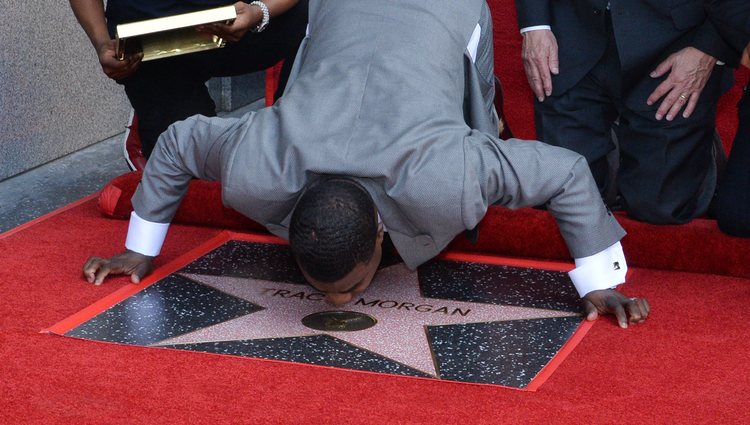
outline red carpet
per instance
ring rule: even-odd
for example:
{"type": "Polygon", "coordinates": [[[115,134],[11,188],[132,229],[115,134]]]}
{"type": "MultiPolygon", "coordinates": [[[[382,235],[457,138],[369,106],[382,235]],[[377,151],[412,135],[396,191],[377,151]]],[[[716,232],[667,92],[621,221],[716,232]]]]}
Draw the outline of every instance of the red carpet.
{"type": "MultiPolygon", "coordinates": [[[[750,283],[747,279],[639,269],[634,272],[624,292],[649,298],[654,311],[647,324],[622,331],[610,320],[600,320],[545,385],[535,393],[371,375],[270,362],[93,343],[39,334],[40,330],[127,284],[123,277],[94,288],[79,278],[81,264],[90,253],[109,255],[121,251],[127,222],[102,218],[93,200],[0,240],[3,267],[0,272],[6,295],[0,300],[2,318],[0,422],[75,423],[233,422],[267,423],[398,423],[597,422],[645,421],[746,423],[750,418],[745,401],[750,398],[750,373],[745,363],[750,353],[750,324],[741,317],[750,299],[750,283]]],[[[157,264],[163,264],[218,233],[217,229],[176,225],[157,264]]]]}
{"type": "MultiPolygon", "coordinates": [[[[746,273],[750,257],[746,241],[724,239],[710,222],[698,222],[690,239],[679,227],[654,228],[634,223],[625,245],[632,262],[650,266],[688,270],[683,258],[699,251],[704,274],[636,268],[623,292],[648,298],[653,312],[646,324],[622,331],[609,319],[598,321],[576,349],[537,393],[355,373],[346,371],[246,359],[93,343],[39,334],[40,330],[128,284],[122,277],[97,288],[80,279],[80,267],[89,254],[111,255],[122,249],[128,222],[103,218],[92,200],[22,230],[0,236],[0,281],[5,289],[0,305],[2,324],[0,334],[0,423],[370,423],[374,424],[431,423],[750,423],[750,369],[746,364],[750,354],[750,323],[743,316],[750,302],[750,282],[746,273]],[[674,238],[674,251],[655,257],[648,248],[658,243],[663,247],[674,238]],[[745,278],[720,276],[712,273],[734,274],[745,278]],[[731,266],[721,258],[732,257],[731,266]]],[[[506,113],[516,135],[533,138],[530,96],[520,62],[519,41],[511,0],[491,1],[495,21],[497,68],[506,92],[506,113]]],[[[519,232],[502,244],[483,235],[478,249],[522,250],[515,255],[555,258],[561,256],[559,242],[546,243],[551,234],[542,215],[522,211],[517,214],[533,214],[533,232],[529,232],[528,216],[517,222],[519,232]]],[[[218,233],[220,229],[175,225],[156,266],[170,261],[218,233]]],[[[724,143],[732,139],[736,92],[723,100],[719,124],[724,143]]],[[[506,235],[513,235],[513,228],[502,227],[506,235]]]]}

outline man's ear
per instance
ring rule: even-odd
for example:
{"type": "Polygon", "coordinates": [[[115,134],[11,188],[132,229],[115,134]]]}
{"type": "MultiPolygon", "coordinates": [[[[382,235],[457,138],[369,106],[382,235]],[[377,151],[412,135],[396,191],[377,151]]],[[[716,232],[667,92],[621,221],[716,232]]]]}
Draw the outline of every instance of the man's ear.
{"type": "Polygon", "coordinates": [[[384,237],[384,227],[382,222],[378,222],[378,226],[376,238],[376,244],[382,244],[384,237]]]}

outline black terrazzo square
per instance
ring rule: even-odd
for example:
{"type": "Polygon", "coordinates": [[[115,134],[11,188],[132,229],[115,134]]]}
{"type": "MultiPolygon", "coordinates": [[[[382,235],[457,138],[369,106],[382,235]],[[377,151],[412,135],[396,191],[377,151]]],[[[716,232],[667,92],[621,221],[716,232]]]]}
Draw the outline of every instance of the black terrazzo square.
{"type": "Polygon", "coordinates": [[[165,339],[261,310],[259,306],[221,292],[178,275],[170,275],[98,315],[65,334],[66,336],[135,345],[149,345],[165,339]]]}
{"type": "Polygon", "coordinates": [[[221,341],[179,345],[165,345],[164,348],[173,348],[212,353],[286,361],[349,369],[409,376],[429,377],[429,375],[387,358],[351,345],[329,335],[316,335],[316,336],[253,340],[221,341]]]}
{"type": "Polygon", "coordinates": [[[451,261],[432,260],[419,267],[420,286],[426,297],[529,307],[566,311],[583,312],[577,291],[565,272],[520,267],[451,261]]]}
{"type": "Polygon", "coordinates": [[[534,378],[530,373],[538,372],[551,360],[574,333],[582,320],[578,317],[562,317],[558,318],[537,319],[428,327],[427,331],[435,354],[441,379],[500,385],[523,388],[534,378]]]}
{"type": "Polygon", "coordinates": [[[268,243],[254,243],[234,240],[228,242],[199,258],[180,270],[181,273],[234,277],[243,277],[308,285],[306,281],[296,265],[288,246],[284,245],[268,243]]]}

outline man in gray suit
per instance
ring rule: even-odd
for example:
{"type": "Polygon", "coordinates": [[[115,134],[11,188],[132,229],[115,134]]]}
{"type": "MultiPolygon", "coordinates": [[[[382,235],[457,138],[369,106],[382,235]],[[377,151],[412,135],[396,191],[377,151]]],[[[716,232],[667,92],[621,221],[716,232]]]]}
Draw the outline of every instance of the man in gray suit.
{"type": "Polygon", "coordinates": [[[310,23],[284,96],[276,105],[235,120],[196,116],[173,125],[162,135],[133,198],[134,211],[124,253],[108,259],[92,257],[82,270],[88,281],[99,285],[109,273],[127,273],[135,283],[151,269],[151,258],[159,252],[167,228],[192,177],[221,181],[224,204],[265,225],[275,235],[290,239],[293,253],[305,276],[334,305],[344,304],[369,285],[379,262],[384,229],[405,262],[412,269],[438,254],[457,234],[476,227],[492,203],[512,208],[544,204],[555,217],[578,267],[569,274],[582,297],[590,320],[600,313],[615,313],[621,326],[645,320],[649,309],[646,300],[626,297],[611,288],[623,282],[627,268],[619,241],[625,233],[602,203],[584,159],[573,152],[536,142],[497,139],[498,123],[492,104],[493,83],[490,15],[484,0],[372,2],[368,0],[310,1],[310,23]]]}

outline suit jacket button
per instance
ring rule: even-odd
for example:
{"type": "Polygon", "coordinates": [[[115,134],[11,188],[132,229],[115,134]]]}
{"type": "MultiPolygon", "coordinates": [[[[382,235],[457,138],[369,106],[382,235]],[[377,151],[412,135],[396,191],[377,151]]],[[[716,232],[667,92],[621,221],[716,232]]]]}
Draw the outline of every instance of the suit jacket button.
{"type": "Polygon", "coordinates": [[[600,9],[594,9],[593,11],[594,15],[598,15],[597,16],[601,14],[602,13],[600,9]]]}

